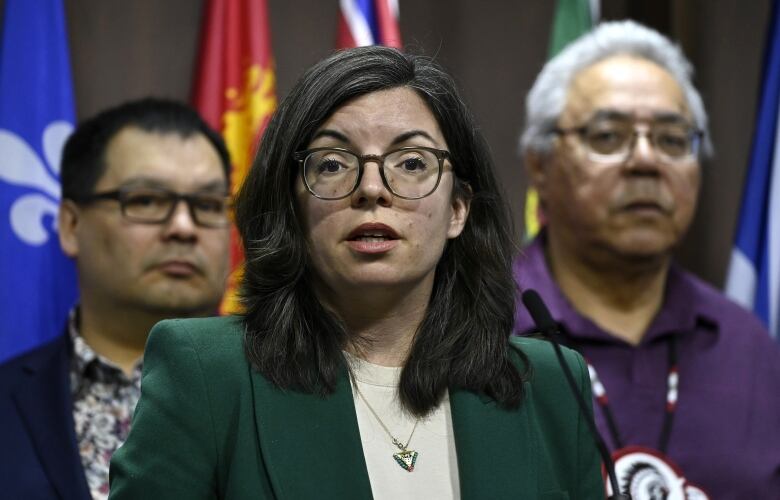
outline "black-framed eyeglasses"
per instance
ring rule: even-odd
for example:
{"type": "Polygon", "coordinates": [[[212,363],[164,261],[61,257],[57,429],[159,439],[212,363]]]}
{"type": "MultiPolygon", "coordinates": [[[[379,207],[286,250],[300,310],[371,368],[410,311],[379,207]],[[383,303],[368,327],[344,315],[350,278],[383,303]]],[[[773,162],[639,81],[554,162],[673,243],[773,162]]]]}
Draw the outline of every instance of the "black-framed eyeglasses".
{"type": "Polygon", "coordinates": [[[187,205],[192,220],[199,226],[217,228],[229,225],[229,212],[230,208],[229,197],[222,193],[180,193],[162,188],[142,187],[123,187],[116,190],[80,196],[72,196],[68,197],[77,203],[82,204],[92,203],[100,200],[115,200],[119,202],[121,213],[128,220],[135,222],[149,224],[162,224],[169,220],[179,202],[184,201],[187,205]]]}
{"type": "Polygon", "coordinates": [[[395,196],[405,199],[419,199],[431,195],[439,185],[444,167],[444,160],[450,157],[449,151],[426,147],[404,147],[379,155],[359,155],[349,150],[341,148],[314,148],[294,153],[293,158],[300,163],[302,178],[307,189],[313,196],[325,200],[337,200],[350,196],[359,186],[367,162],[375,162],[380,165],[379,171],[384,186],[395,196]]]}
{"type": "Polygon", "coordinates": [[[697,158],[700,150],[703,133],[685,121],[682,117],[660,120],[651,122],[647,131],[638,130],[634,118],[620,115],[616,117],[596,118],[579,127],[565,128],[557,128],[552,131],[558,135],[577,134],[590,160],[599,163],[621,163],[627,160],[632,154],[639,136],[646,136],[661,160],[671,163],[685,162],[697,158]]]}

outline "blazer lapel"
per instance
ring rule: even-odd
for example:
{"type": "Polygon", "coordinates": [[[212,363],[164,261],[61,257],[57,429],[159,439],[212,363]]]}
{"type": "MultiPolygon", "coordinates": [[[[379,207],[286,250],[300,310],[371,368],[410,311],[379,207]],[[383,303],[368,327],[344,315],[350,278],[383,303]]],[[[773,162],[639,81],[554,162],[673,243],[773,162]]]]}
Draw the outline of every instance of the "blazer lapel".
{"type": "Polygon", "coordinates": [[[314,395],[291,391],[282,391],[272,385],[260,374],[252,372],[256,424],[261,452],[276,498],[324,498],[357,499],[371,498],[372,494],[361,443],[351,386],[347,373],[344,369],[339,377],[335,393],[324,398],[314,395]]]}
{"type": "Polygon", "coordinates": [[[502,410],[492,399],[462,390],[451,390],[450,400],[457,455],[461,496],[464,500],[489,498],[538,499],[537,466],[536,460],[538,443],[532,430],[525,400],[519,410],[502,410]]]}
{"type": "Polygon", "coordinates": [[[60,347],[53,356],[42,359],[40,363],[30,363],[22,368],[25,372],[21,378],[22,382],[14,392],[13,398],[25,424],[45,472],[54,487],[62,498],[89,498],[88,489],[82,467],[75,434],[70,391],[68,343],[64,336],[60,347]]]}

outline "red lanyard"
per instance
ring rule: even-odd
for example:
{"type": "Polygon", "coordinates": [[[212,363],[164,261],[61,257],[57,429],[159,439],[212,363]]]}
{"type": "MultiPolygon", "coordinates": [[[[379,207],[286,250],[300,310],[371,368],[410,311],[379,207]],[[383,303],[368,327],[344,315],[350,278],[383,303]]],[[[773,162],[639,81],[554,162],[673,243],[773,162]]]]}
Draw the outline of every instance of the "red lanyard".
{"type": "MultiPolygon", "coordinates": [[[[677,339],[673,334],[668,341],[668,363],[666,397],[664,419],[657,450],[665,454],[667,448],[675,413],[678,397],[679,376],[677,366],[677,339]]],[[[609,431],[616,449],[620,449],[624,447],[610,404],[605,388],[599,378],[594,366],[586,359],[594,397],[605,417],[609,431]]]]}

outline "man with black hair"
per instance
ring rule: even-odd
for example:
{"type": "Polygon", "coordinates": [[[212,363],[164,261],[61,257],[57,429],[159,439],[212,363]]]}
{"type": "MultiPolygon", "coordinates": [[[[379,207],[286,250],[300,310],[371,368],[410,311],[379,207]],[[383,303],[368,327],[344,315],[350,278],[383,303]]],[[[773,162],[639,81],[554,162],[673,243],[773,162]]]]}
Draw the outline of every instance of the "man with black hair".
{"type": "Polygon", "coordinates": [[[64,253],[76,260],[80,297],[61,336],[0,366],[0,487],[7,498],[105,498],[108,493],[108,469],[110,457],[126,438],[140,390],[142,356],[148,332],[155,323],[166,318],[204,316],[216,313],[228,273],[229,239],[228,199],[230,160],[223,140],[191,108],[173,101],[152,98],[127,103],[105,111],[79,125],[64,147],[61,166],[62,198],[58,222],[60,243],[64,253]]]}

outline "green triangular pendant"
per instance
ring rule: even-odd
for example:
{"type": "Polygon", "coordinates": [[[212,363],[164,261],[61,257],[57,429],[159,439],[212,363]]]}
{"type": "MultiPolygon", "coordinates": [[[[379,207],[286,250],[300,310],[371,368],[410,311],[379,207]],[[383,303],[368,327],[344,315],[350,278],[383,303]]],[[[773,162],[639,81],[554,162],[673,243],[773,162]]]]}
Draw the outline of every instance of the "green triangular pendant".
{"type": "Polygon", "coordinates": [[[405,450],[399,453],[393,454],[393,457],[395,460],[401,467],[409,472],[413,471],[418,456],[418,452],[411,450],[405,450]]]}

